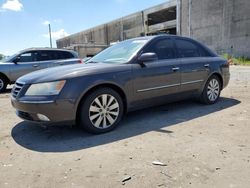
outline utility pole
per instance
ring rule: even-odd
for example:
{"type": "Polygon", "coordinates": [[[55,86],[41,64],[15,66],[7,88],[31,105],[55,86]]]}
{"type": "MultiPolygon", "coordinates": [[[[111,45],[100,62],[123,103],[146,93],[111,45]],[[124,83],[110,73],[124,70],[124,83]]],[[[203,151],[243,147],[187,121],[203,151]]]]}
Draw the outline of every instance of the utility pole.
{"type": "Polygon", "coordinates": [[[192,0],[189,0],[189,37],[191,37],[192,33],[192,23],[191,25],[192,18],[191,20],[192,12],[192,0]]]}
{"type": "Polygon", "coordinates": [[[49,28],[49,32],[50,42],[50,48],[52,48],[52,41],[51,32],[51,28],[50,24],[48,24],[49,28]]]}

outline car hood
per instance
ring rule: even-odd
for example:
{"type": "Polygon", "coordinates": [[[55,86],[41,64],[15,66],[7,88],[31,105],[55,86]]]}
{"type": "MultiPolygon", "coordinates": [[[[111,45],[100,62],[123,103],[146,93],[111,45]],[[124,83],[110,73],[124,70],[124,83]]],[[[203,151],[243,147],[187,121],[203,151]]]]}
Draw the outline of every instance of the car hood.
{"type": "Polygon", "coordinates": [[[13,64],[13,62],[0,62],[0,66],[13,64]]]}
{"type": "Polygon", "coordinates": [[[21,77],[16,81],[18,82],[22,82],[26,84],[32,84],[39,83],[48,82],[67,79],[83,76],[95,74],[99,74],[104,73],[111,72],[115,70],[119,69],[119,67],[124,67],[123,65],[119,65],[100,63],[93,63],[89,64],[80,64],[72,65],[60,66],[52,68],[45,69],[33,72],[21,77]]]}

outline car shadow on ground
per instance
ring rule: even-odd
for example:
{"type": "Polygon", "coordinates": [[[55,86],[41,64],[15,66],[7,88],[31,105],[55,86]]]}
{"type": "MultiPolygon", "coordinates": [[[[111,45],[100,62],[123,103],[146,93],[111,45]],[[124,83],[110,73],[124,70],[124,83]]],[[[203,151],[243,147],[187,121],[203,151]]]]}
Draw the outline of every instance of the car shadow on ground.
{"type": "Polygon", "coordinates": [[[0,94],[10,94],[12,89],[8,88],[3,92],[0,94]]]}
{"type": "Polygon", "coordinates": [[[174,134],[174,132],[167,130],[168,127],[214,113],[234,106],[240,104],[239,100],[227,98],[221,98],[216,105],[204,105],[190,101],[184,101],[180,102],[133,112],[128,114],[119,125],[117,129],[108,133],[100,135],[93,135],[85,132],[79,128],[66,126],[51,126],[46,129],[30,122],[22,122],[16,125],[12,130],[12,136],[16,143],[27,149],[40,152],[67,152],[79,150],[107,144],[135,136],[152,131],[156,131],[168,134],[174,134]]]}

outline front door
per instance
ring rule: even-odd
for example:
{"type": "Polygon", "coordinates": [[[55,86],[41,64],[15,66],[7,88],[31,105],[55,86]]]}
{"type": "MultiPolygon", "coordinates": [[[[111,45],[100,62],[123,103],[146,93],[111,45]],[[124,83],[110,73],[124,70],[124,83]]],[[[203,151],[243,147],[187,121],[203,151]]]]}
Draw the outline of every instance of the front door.
{"type": "Polygon", "coordinates": [[[17,56],[16,62],[13,66],[10,71],[12,80],[16,80],[20,77],[31,72],[35,71],[40,69],[39,64],[38,60],[37,62],[38,52],[36,51],[31,51],[29,52],[25,52],[17,56]]]}
{"type": "Polygon", "coordinates": [[[138,64],[134,64],[133,67],[134,85],[135,101],[139,101],[147,99],[151,99],[172,94],[177,93],[180,87],[180,62],[176,57],[173,42],[171,38],[166,38],[155,41],[144,50],[143,49],[143,53],[153,52],[157,54],[158,60],[151,62],[146,62],[144,67],[138,64]]]}

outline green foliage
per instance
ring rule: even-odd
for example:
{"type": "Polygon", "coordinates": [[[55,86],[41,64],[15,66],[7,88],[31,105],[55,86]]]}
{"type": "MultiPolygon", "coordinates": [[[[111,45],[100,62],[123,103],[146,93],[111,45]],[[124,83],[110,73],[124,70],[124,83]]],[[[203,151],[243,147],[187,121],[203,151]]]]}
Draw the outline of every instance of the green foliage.
{"type": "Polygon", "coordinates": [[[246,57],[237,57],[237,58],[232,56],[229,54],[223,54],[223,57],[229,60],[230,59],[232,59],[234,65],[246,65],[250,66],[250,59],[246,57]]]}
{"type": "Polygon", "coordinates": [[[0,60],[2,60],[5,56],[2,54],[0,54],[0,60]]]}

